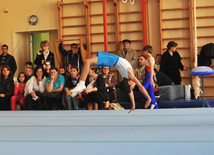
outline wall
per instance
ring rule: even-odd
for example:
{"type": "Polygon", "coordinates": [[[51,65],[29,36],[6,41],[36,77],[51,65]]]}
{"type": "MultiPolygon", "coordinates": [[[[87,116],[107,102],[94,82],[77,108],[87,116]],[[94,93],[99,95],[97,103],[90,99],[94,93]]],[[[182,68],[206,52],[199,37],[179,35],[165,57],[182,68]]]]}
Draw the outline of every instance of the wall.
{"type": "Polygon", "coordinates": [[[18,69],[15,75],[17,75],[19,71],[23,71],[24,66],[24,62],[30,60],[29,53],[29,45],[26,45],[30,42],[26,32],[47,31],[54,30],[58,30],[59,20],[57,4],[57,0],[38,0],[34,1],[24,0],[19,1],[11,0],[1,0],[0,5],[0,22],[1,20],[0,29],[0,44],[8,44],[9,48],[8,52],[14,56],[17,62],[18,69]],[[28,19],[32,15],[38,15],[39,20],[37,25],[33,26],[29,24],[28,19]],[[4,13],[4,9],[8,8],[8,13],[4,13]]]}

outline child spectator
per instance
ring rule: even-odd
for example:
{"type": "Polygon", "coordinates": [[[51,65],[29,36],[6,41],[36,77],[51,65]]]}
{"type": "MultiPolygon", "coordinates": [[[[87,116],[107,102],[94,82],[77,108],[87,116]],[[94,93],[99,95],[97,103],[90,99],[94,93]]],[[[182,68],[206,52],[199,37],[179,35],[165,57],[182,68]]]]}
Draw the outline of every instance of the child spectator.
{"type": "Polygon", "coordinates": [[[33,63],[30,61],[29,61],[25,63],[25,68],[33,68],[33,63]]]}
{"type": "Polygon", "coordinates": [[[28,67],[26,68],[25,69],[25,75],[26,77],[25,78],[26,82],[33,76],[34,72],[32,67],[28,67]]]}
{"type": "Polygon", "coordinates": [[[50,77],[50,72],[51,66],[50,62],[45,62],[43,66],[45,71],[44,75],[47,77],[45,78],[50,77]]]}
{"type": "Polygon", "coordinates": [[[15,83],[14,92],[14,96],[12,96],[11,101],[11,109],[12,111],[16,110],[16,103],[19,103],[20,104],[22,108],[26,109],[25,103],[25,99],[24,92],[26,81],[26,77],[24,73],[25,72],[20,72],[18,75],[17,81],[15,83]]]}
{"type": "Polygon", "coordinates": [[[59,74],[63,75],[65,78],[65,71],[64,67],[60,67],[59,70],[59,74]]]}
{"type": "Polygon", "coordinates": [[[47,62],[50,62],[50,64],[53,68],[55,66],[54,55],[50,50],[49,52],[49,43],[46,39],[45,41],[42,41],[40,45],[40,46],[42,50],[38,50],[37,53],[37,54],[36,58],[34,62],[37,66],[44,65],[46,61],[47,62]]]}
{"type": "Polygon", "coordinates": [[[65,83],[65,87],[64,89],[66,93],[65,97],[68,109],[69,110],[73,110],[71,109],[78,110],[79,106],[78,99],[77,100],[77,95],[73,97],[71,97],[71,93],[72,89],[76,86],[79,80],[78,72],[78,68],[73,66],[72,68],[71,66],[71,76],[69,76],[65,83]]]}

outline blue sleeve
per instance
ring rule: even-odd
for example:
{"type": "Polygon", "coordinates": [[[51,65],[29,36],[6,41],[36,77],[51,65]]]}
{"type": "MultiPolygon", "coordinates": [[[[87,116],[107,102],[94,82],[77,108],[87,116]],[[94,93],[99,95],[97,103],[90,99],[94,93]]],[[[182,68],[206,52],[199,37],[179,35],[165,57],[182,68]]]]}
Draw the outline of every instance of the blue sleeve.
{"type": "Polygon", "coordinates": [[[49,83],[50,85],[50,77],[48,77],[45,81],[45,86],[46,88],[46,84],[49,83]]]}
{"type": "Polygon", "coordinates": [[[60,75],[59,74],[60,81],[59,79],[59,84],[63,86],[63,88],[65,84],[65,80],[64,76],[60,75]]]}

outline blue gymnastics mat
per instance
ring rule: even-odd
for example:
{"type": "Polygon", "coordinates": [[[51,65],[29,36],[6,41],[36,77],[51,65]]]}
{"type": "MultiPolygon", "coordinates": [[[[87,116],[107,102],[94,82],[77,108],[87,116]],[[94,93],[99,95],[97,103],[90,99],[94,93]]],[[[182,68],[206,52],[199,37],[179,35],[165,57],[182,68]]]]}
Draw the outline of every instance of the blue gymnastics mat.
{"type": "Polygon", "coordinates": [[[189,154],[197,155],[201,154],[214,155],[214,133],[214,108],[185,108],[183,109],[168,109],[146,110],[136,110],[129,115],[127,110],[115,111],[111,110],[107,111],[24,111],[1,111],[0,116],[0,155],[76,155],[143,155],[168,155],[166,154],[174,155],[189,154]]]}

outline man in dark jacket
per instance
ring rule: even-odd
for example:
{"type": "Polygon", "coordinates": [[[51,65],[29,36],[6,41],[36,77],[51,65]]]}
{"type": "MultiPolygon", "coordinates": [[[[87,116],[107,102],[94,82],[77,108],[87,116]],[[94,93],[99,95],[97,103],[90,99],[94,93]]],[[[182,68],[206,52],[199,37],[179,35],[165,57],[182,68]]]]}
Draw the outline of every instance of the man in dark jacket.
{"type": "Polygon", "coordinates": [[[67,52],[67,50],[63,48],[63,46],[62,42],[60,42],[59,47],[59,49],[60,53],[66,56],[67,56],[67,63],[69,63],[73,66],[77,66],[79,68],[79,72],[80,72],[83,65],[83,63],[81,55],[77,44],[75,43],[71,44],[71,50],[68,50],[67,52]]]}
{"type": "Polygon", "coordinates": [[[1,48],[2,48],[2,54],[0,56],[0,65],[1,67],[7,65],[11,68],[12,74],[13,75],[14,75],[17,69],[16,61],[15,60],[13,56],[9,54],[8,53],[8,47],[5,43],[1,48]]]}

